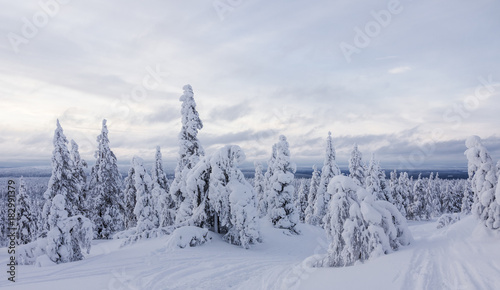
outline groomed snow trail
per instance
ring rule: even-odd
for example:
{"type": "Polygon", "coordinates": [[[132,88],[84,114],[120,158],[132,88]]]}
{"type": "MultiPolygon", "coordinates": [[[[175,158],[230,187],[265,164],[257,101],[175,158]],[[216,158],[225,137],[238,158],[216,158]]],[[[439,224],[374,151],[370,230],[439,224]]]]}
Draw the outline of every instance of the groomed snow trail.
{"type": "Polygon", "coordinates": [[[427,223],[413,226],[414,233],[416,239],[408,270],[401,289],[452,289],[456,290],[475,289],[500,289],[500,255],[497,241],[495,246],[495,240],[489,238],[484,229],[476,226],[476,221],[468,217],[460,223],[443,229],[434,231],[435,223],[427,223]]]}

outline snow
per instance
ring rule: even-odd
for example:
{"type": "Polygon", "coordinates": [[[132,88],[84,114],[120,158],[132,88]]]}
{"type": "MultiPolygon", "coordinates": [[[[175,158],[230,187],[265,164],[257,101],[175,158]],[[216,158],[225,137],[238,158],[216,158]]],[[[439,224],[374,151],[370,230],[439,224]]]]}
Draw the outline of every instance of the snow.
{"type": "Polygon", "coordinates": [[[199,246],[204,244],[211,239],[208,235],[208,229],[201,228],[193,226],[185,226],[176,229],[172,234],[168,240],[166,248],[169,249],[182,248],[199,246]]]}
{"type": "MultiPolygon", "coordinates": [[[[327,245],[325,233],[321,228],[302,224],[296,225],[303,235],[286,235],[282,230],[274,228],[266,219],[260,219],[263,242],[255,245],[248,250],[229,244],[222,240],[222,236],[209,232],[212,241],[199,247],[169,248],[165,246],[174,235],[140,241],[133,245],[121,248],[119,240],[94,240],[90,254],[85,260],[46,267],[18,266],[18,277],[15,283],[8,282],[4,277],[0,282],[0,288],[7,286],[12,290],[29,289],[168,289],[333,289],[430,289],[500,289],[500,249],[498,245],[499,235],[491,232],[477,222],[475,218],[469,216],[454,224],[442,229],[436,229],[437,221],[410,222],[409,226],[415,239],[411,245],[389,255],[385,255],[350,267],[338,268],[314,268],[310,266],[316,255],[325,253],[327,245]]],[[[5,247],[0,252],[0,263],[5,264],[9,258],[5,247]]]]}

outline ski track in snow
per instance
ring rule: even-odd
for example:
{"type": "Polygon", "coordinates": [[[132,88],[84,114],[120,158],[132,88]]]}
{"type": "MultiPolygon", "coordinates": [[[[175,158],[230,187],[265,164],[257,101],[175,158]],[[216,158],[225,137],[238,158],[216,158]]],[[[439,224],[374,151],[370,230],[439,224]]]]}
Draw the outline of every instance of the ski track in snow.
{"type": "MultiPolygon", "coordinates": [[[[500,255],[498,251],[491,253],[487,252],[462,233],[457,232],[457,227],[451,226],[440,231],[427,231],[421,236],[416,238],[415,244],[407,273],[401,289],[452,289],[456,290],[475,289],[500,289],[500,281],[498,277],[500,273],[500,269],[498,259],[500,255]]],[[[422,227],[426,227],[435,226],[434,222],[422,225],[422,227]]]]}
{"type": "MultiPolygon", "coordinates": [[[[93,246],[91,255],[83,261],[47,267],[20,266],[18,281],[13,285],[0,280],[0,288],[15,289],[105,289],[109,290],[120,289],[136,290],[141,289],[310,289],[450,289],[458,290],[473,289],[500,289],[500,249],[498,245],[499,237],[491,237],[477,230],[477,221],[472,218],[467,218],[454,225],[438,230],[435,222],[411,222],[410,227],[415,239],[413,243],[397,252],[351,267],[339,268],[310,268],[304,266],[303,260],[318,251],[325,254],[326,249],[319,246],[324,238],[324,230],[310,226],[301,226],[302,236],[283,235],[278,229],[263,228],[264,243],[253,246],[249,251],[240,247],[229,245],[213,233],[211,242],[195,248],[170,249],[165,246],[169,237],[154,239],[119,248],[121,241],[97,241],[93,246]]],[[[2,251],[0,261],[3,265],[8,258],[2,251]]]]}

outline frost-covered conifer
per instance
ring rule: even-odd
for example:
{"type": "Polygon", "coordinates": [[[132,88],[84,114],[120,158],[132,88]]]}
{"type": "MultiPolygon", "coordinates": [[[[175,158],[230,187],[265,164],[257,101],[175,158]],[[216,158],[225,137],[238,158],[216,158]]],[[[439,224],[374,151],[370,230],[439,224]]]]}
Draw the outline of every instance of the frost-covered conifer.
{"type": "Polygon", "coordinates": [[[27,188],[23,177],[19,178],[18,192],[16,196],[17,233],[16,231],[18,244],[26,244],[31,242],[35,237],[36,229],[36,225],[34,219],[31,208],[30,200],[27,193],[27,188]]]}
{"type": "Polygon", "coordinates": [[[364,187],[366,178],[365,167],[362,160],[362,154],[358,149],[358,145],[355,143],[351,152],[351,156],[349,160],[349,176],[354,179],[357,184],[363,187],[364,187]]]}
{"type": "MultiPolygon", "coordinates": [[[[465,214],[470,214],[471,212],[472,205],[474,201],[474,194],[471,189],[470,180],[466,180],[463,191],[463,195],[461,208],[461,212],[465,214]]],[[[498,189],[498,184],[497,187],[498,189]]]]}
{"type": "Polygon", "coordinates": [[[305,214],[308,203],[308,187],[305,179],[300,179],[300,184],[298,190],[298,195],[296,200],[295,201],[295,207],[297,208],[299,216],[299,221],[304,223],[305,219],[305,214]]]}
{"type": "Polygon", "coordinates": [[[289,145],[285,136],[281,135],[277,144],[276,142],[276,158],[272,165],[273,166],[272,173],[269,180],[271,187],[267,194],[269,207],[268,210],[268,215],[270,220],[275,227],[289,230],[293,233],[298,233],[295,227],[298,222],[298,217],[297,210],[293,202],[293,198],[294,186],[293,187],[294,174],[296,170],[296,165],[290,161],[290,156],[289,145]]]}
{"type": "Polygon", "coordinates": [[[305,215],[305,222],[312,225],[317,225],[319,222],[314,214],[314,208],[317,192],[319,186],[320,180],[320,173],[316,165],[313,165],[313,171],[310,183],[308,197],[308,204],[306,208],[305,215]]]}
{"type": "Polygon", "coordinates": [[[154,204],[154,211],[158,213],[159,223],[161,227],[173,225],[175,218],[175,204],[169,192],[169,187],[168,180],[165,173],[163,169],[162,156],[161,151],[158,145],[156,149],[155,160],[155,164],[154,164],[151,176],[152,180],[152,193],[154,204]]]}
{"type": "Polygon", "coordinates": [[[121,195],[121,185],[122,181],[118,169],[116,157],[109,147],[108,131],[105,118],[102,123],[102,127],[101,134],[97,136],[98,148],[95,154],[96,161],[91,171],[88,192],[92,199],[91,208],[91,217],[95,225],[94,232],[96,238],[103,239],[107,239],[111,238],[113,233],[124,229],[124,207],[121,195]]]}
{"type": "Polygon", "coordinates": [[[274,173],[274,164],[276,160],[277,156],[277,144],[273,144],[272,148],[272,152],[271,156],[267,162],[267,168],[266,172],[264,176],[265,184],[265,188],[264,195],[266,200],[262,203],[261,212],[265,212],[266,216],[268,213],[269,208],[273,207],[273,205],[268,203],[273,201],[274,200],[270,200],[268,195],[271,190],[272,190],[273,184],[271,180],[272,177],[274,173]]]}
{"type": "Polygon", "coordinates": [[[230,243],[240,245],[245,248],[260,240],[260,235],[257,220],[256,196],[251,185],[245,179],[243,174],[236,166],[246,158],[240,147],[235,145],[227,145],[212,154],[201,159],[195,167],[189,172],[186,184],[187,193],[192,201],[192,216],[185,216],[183,222],[189,225],[211,228],[218,232],[225,233],[223,238],[230,243]]]}
{"type": "Polygon", "coordinates": [[[353,265],[357,260],[362,261],[385,254],[389,253],[401,247],[409,244],[412,238],[404,218],[395,206],[384,200],[378,200],[355,182],[352,178],[344,176],[335,176],[328,185],[328,190],[332,196],[324,225],[330,244],[327,257],[318,262],[318,266],[340,267],[353,265]]]}
{"type": "Polygon", "coordinates": [[[426,191],[425,184],[421,177],[421,174],[419,174],[418,178],[415,182],[413,188],[413,198],[412,203],[408,212],[407,218],[409,219],[416,220],[425,219],[425,201],[426,191]]]}
{"type": "MultiPolygon", "coordinates": [[[[179,155],[177,165],[176,164],[174,179],[170,188],[170,193],[177,209],[183,206],[184,210],[188,209],[193,201],[187,200],[185,203],[184,201],[187,196],[185,193],[186,180],[188,172],[198,163],[200,157],[204,156],[204,151],[202,146],[197,137],[198,131],[203,128],[203,124],[196,109],[196,104],[192,87],[186,84],[183,88],[184,92],[180,99],[182,103],[181,110],[181,119],[182,125],[181,130],[178,136],[179,144],[179,155]]],[[[179,218],[176,215],[176,222],[180,222],[179,218]]]]}
{"type": "Polygon", "coordinates": [[[312,219],[315,220],[320,224],[323,224],[323,220],[322,220],[326,213],[330,196],[327,191],[327,188],[330,181],[334,176],[340,175],[340,170],[335,160],[336,155],[331,135],[329,131],[326,143],[324,164],[321,172],[321,176],[316,196],[314,208],[314,212],[315,218],[312,219]]]}
{"type": "Polygon", "coordinates": [[[398,209],[403,216],[406,216],[406,211],[404,205],[404,199],[401,193],[398,176],[396,169],[390,173],[389,187],[389,191],[392,198],[392,202],[398,209]]]}
{"type": "Polygon", "coordinates": [[[74,140],[71,140],[71,146],[70,157],[73,162],[73,177],[78,185],[78,189],[79,191],[76,195],[76,202],[78,203],[77,207],[82,209],[83,214],[87,216],[88,214],[88,210],[86,193],[86,189],[87,177],[84,168],[87,168],[87,164],[85,160],[80,157],[79,148],[77,144],[74,140]]]}
{"type": "Polygon", "coordinates": [[[496,229],[500,228],[500,190],[497,190],[495,195],[495,187],[497,183],[496,168],[487,149],[483,145],[480,138],[477,136],[472,136],[466,139],[466,146],[468,149],[464,152],[468,160],[468,172],[472,190],[474,193],[474,203],[472,207],[472,211],[476,217],[483,221],[486,226],[491,229],[496,229]]]}
{"type": "Polygon", "coordinates": [[[43,215],[45,222],[44,230],[48,230],[48,226],[47,220],[51,206],[51,202],[56,195],[61,194],[65,200],[65,211],[71,216],[81,214],[83,211],[80,201],[80,197],[81,189],[77,179],[74,175],[74,165],[67,147],[68,142],[58,119],[57,122],[53,142],[54,148],[52,158],[52,172],[46,192],[44,193],[45,203],[43,207],[43,215]]]}
{"type": "Polygon", "coordinates": [[[402,197],[403,199],[403,206],[405,210],[406,215],[406,218],[410,218],[407,216],[409,216],[413,199],[412,195],[413,187],[412,183],[408,177],[408,173],[406,172],[401,172],[398,181],[398,191],[402,197]]]}
{"type": "Polygon", "coordinates": [[[69,217],[66,208],[67,208],[65,198],[62,194],[57,194],[52,200],[48,219],[49,229],[47,236],[46,246],[43,250],[53,263],[62,263],[80,260],[84,258],[83,253],[84,249],[89,254],[93,234],[91,221],[83,216],[79,215],[69,217]]]}
{"type": "Polygon", "coordinates": [[[152,181],[150,176],[146,171],[143,165],[143,160],[137,156],[134,156],[132,161],[135,173],[134,176],[134,184],[136,191],[136,202],[134,211],[137,221],[137,233],[139,234],[147,232],[156,228],[159,226],[159,221],[158,216],[154,209],[153,198],[151,191],[151,185],[152,181]]]}
{"type": "Polygon", "coordinates": [[[262,163],[258,162],[253,163],[255,167],[254,184],[254,190],[256,194],[257,205],[259,216],[260,217],[264,217],[267,213],[267,200],[264,194],[265,194],[265,184],[266,186],[265,179],[263,174],[263,170],[262,163]]]}
{"type": "Polygon", "coordinates": [[[381,186],[381,182],[379,178],[379,171],[380,169],[376,160],[375,159],[374,155],[372,154],[366,173],[365,186],[366,190],[373,195],[378,199],[383,200],[385,200],[384,194],[383,194],[381,186]]]}
{"type": "Polygon", "coordinates": [[[137,226],[137,219],[134,213],[134,209],[136,204],[136,199],[135,176],[135,171],[134,166],[132,161],[131,166],[126,177],[124,182],[125,186],[123,193],[124,203],[124,220],[125,228],[128,229],[137,226]]]}

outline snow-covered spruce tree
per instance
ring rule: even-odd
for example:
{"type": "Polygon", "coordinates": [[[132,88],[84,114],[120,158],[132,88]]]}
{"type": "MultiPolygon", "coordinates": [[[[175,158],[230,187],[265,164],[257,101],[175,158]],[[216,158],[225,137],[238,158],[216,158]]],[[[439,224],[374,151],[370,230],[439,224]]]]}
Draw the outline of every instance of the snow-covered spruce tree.
{"type": "Polygon", "coordinates": [[[305,215],[305,223],[307,223],[313,225],[317,225],[319,222],[314,214],[314,207],[316,199],[317,191],[319,186],[320,180],[320,173],[316,165],[313,165],[313,170],[309,188],[308,199],[308,204],[306,208],[305,215]]]}
{"type": "Polygon", "coordinates": [[[404,199],[401,193],[397,171],[395,170],[390,173],[389,187],[389,191],[392,197],[392,201],[393,203],[398,209],[403,216],[406,216],[406,211],[404,205],[404,199]]]}
{"type": "Polygon", "coordinates": [[[85,160],[80,157],[79,148],[77,144],[74,140],[71,140],[71,146],[70,157],[73,162],[73,177],[78,185],[79,192],[76,197],[77,198],[76,202],[78,203],[78,207],[82,209],[83,215],[88,216],[87,194],[86,189],[87,180],[87,176],[83,168],[87,168],[87,164],[85,160]]]}
{"type": "MultiPolygon", "coordinates": [[[[471,212],[472,205],[474,201],[474,194],[472,191],[471,187],[470,180],[466,180],[463,190],[463,195],[461,208],[461,212],[465,214],[470,214],[471,212]]],[[[497,186],[497,191],[498,189],[498,184],[497,186]]]]}
{"type": "Polygon", "coordinates": [[[305,213],[308,203],[308,187],[306,183],[306,179],[302,179],[301,178],[300,183],[298,190],[298,195],[296,200],[295,201],[295,207],[297,208],[299,216],[299,221],[304,223],[305,219],[305,213]]]}
{"type": "Polygon", "coordinates": [[[159,225],[159,221],[157,213],[154,211],[153,198],[151,191],[151,185],[152,181],[150,176],[146,171],[143,164],[143,160],[137,156],[134,156],[132,161],[135,173],[134,178],[135,183],[134,184],[136,191],[136,204],[134,210],[134,214],[136,215],[137,223],[137,234],[139,235],[143,234],[145,238],[149,237],[148,232],[158,227],[159,225]]]}
{"type": "Polygon", "coordinates": [[[403,206],[405,210],[406,215],[405,215],[407,219],[410,214],[413,199],[412,194],[413,190],[413,186],[412,182],[408,177],[408,173],[406,172],[401,172],[398,181],[398,191],[402,197],[403,199],[403,206]]]}
{"type": "Polygon", "coordinates": [[[358,145],[355,143],[351,152],[351,156],[349,160],[349,176],[354,179],[357,184],[363,187],[364,187],[366,178],[365,167],[362,160],[362,154],[358,149],[358,145]]]}
{"type": "Polygon", "coordinates": [[[496,168],[487,149],[484,146],[478,136],[472,136],[467,139],[465,144],[468,149],[464,152],[468,160],[468,172],[472,190],[474,193],[474,203],[472,207],[473,214],[481,220],[489,229],[496,229],[500,228],[500,210],[498,202],[500,202],[500,194],[496,195],[495,186],[497,183],[496,168]]]}
{"type": "Polygon", "coordinates": [[[324,226],[328,237],[331,243],[329,247],[328,254],[323,260],[318,261],[317,266],[339,267],[352,265],[358,260],[362,262],[368,259],[389,253],[409,244],[412,238],[404,218],[394,205],[384,200],[378,200],[355,182],[352,178],[344,176],[335,176],[328,185],[328,190],[332,196],[324,226]]]}
{"type": "Polygon", "coordinates": [[[272,187],[271,188],[268,193],[268,203],[269,207],[268,212],[269,219],[276,228],[286,229],[293,233],[298,234],[299,232],[294,228],[298,222],[298,215],[292,198],[294,190],[293,182],[296,169],[296,165],[290,161],[290,154],[289,145],[285,136],[281,135],[277,144],[276,142],[276,159],[273,163],[272,175],[269,180],[272,187]]]}
{"type": "Polygon", "coordinates": [[[174,179],[170,188],[170,193],[175,203],[175,207],[177,211],[176,218],[176,223],[182,222],[183,217],[186,213],[191,216],[190,210],[192,205],[191,199],[184,202],[187,196],[185,193],[186,181],[188,172],[198,163],[200,157],[204,156],[204,151],[202,146],[197,137],[198,131],[203,128],[203,124],[196,109],[196,104],[192,87],[186,84],[183,88],[184,92],[180,99],[182,103],[181,110],[181,118],[182,126],[178,137],[179,141],[179,156],[175,171],[174,179]],[[180,210],[181,206],[184,209],[180,210]],[[185,212],[180,214],[180,211],[185,212]]]}
{"type": "Polygon", "coordinates": [[[17,233],[17,244],[25,244],[29,243],[34,239],[36,239],[35,232],[36,234],[36,226],[32,212],[31,207],[30,200],[27,193],[27,188],[23,177],[19,178],[18,193],[16,196],[16,207],[17,233]]]}
{"type": "Polygon", "coordinates": [[[272,152],[271,156],[267,162],[267,168],[266,172],[264,176],[265,184],[265,189],[264,194],[265,198],[265,202],[263,202],[263,206],[261,208],[261,212],[264,212],[266,216],[267,215],[269,210],[272,206],[272,203],[270,206],[269,202],[273,202],[275,200],[270,200],[269,198],[269,194],[273,189],[273,184],[271,180],[272,177],[274,173],[274,163],[276,162],[277,154],[277,144],[273,144],[272,148],[272,152]]]}
{"type": "Polygon", "coordinates": [[[365,185],[366,190],[373,195],[378,199],[383,200],[385,200],[384,195],[380,186],[381,182],[379,178],[379,169],[380,169],[376,160],[375,159],[374,154],[372,154],[367,170],[366,174],[365,185]]]}
{"type": "Polygon", "coordinates": [[[201,159],[193,169],[189,172],[186,184],[186,189],[190,199],[193,203],[192,216],[185,217],[186,224],[209,228],[219,233],[226,233],[222,238],[232,244],[240,245],[245,248],[261,239],[257,221],[256,195],[251,186],[245,179],[243,174],[236,166],[245,159],[245,155],[239,146],[233,145],[226,145],[212,154],[201,159]]]}
{"type": "Polygon", "coordinates": [[[408,219],[415,220],[425,219],[424,211],[425,207],[425,201],[426,191],[425,184],[421,177],[421,174],[419,174],[418,178],[415,182],[413,188],[413,199],[409,210],[407,216],[408,219]]]}
{"type": "Polygon", "coordinates": [[[131,160],[131,166],[126,177],[124,182],[125,186],[123,193],[124,203],[124,225],[126,229],[127,229],[137,226],[137,219],[134,213],[134,209],[136,204],[136,199],[135,176],[135,171],[134,166],[131,160]]]}
{"type": "Polygon", "coordinates": [[[83,251],[89,253],[93,234],[91,221],[87,218],[81,215],[69,217],[68,215],[65,197],[61,194],[57,194],[52,200],[48,219],[49,229],[47,236],[46,246],[43,250],[53,263],[62,263],[80,260],[84,258],[83,251]]]}
{"type": "Polygon", "coordinates": [[[266,185],[264,176],[263,171],[262,163],[260,162],[255,162],[254,164],[255,168],[254,183],[254,190],[256,194],[258,213],[259,213],[259,217],[264,217],[267,213],[267,200],[264,194],[265,194],[265,185],[266,185]]]}
{"type": "Polygon", "coordinates": [[[438,172],[435,179],[434,176],[432,172],[431,172],[430,176],[429,176],[426,195],[426,210],[429,217],[437,217],[441,215],[441,203],[440,196],[437,194],[441,191],[438,190],[439,186],[438,172]]]}
{"type": "Polygon", "coordinates": [[[83,213],[83,210],[79,195],[81,192],[80,184],[78,180],[74,175],[74,165],[67,147],[68,142],[58,119],[57,121],[53,141],[54,148],[52,156],[52,173],[48,185],[48,187],[44,194],[45,202],[43,207],[44,227],[45,231],[49,229],[47,221],[53,198],[60,193],[65,199],[65,209],[69,216],[78,215],[83,213]]]}
{"type": "Polygon", "coordinates": [[[91,171],[88,190],[89,195],[92,199],[91,208],[91,217],[95,225],[94,232],[95,237],[101,239],[108,239],[112,238],[112,234],[124,229],[124,206],[121,199],[121,186],[122,180],[118,170],[116,157],[109,147],[108,131],[105,118],[102,123],[102,127],[101,134],[97,136],[98,149],[95,153],[96,162],[91,171]]]}
{"type": "Polygon", "coordinates": [[[159,223],[160,227],[163,227],[173,225],[175,218],[175,204],[169,192],[169,187],[168,180],[164,171],[163,167],[162,156],[161,151],[159,146],[156,147],[155,162],[152,172],[151,176],[152,180],[152,190],[151,188],[154,204],[154,211],[158,213],[159,223]]]}
{"type": "Polygon", "coordinates": [[[340,170],[335,160],[335,155],[336,155],[331,135],[331,132],[329,132],[326,142],[325,155],[324,164],[321,172],[321,176],[316,196],[314,208],[314,212],[315,218],[312,219],[317,221],[319,226],[323,224],[323,217],[325,216],[330,198],[330,196],[327,191],[327,188],[330,181],[334,176],[340,175],[340,170]]]}

